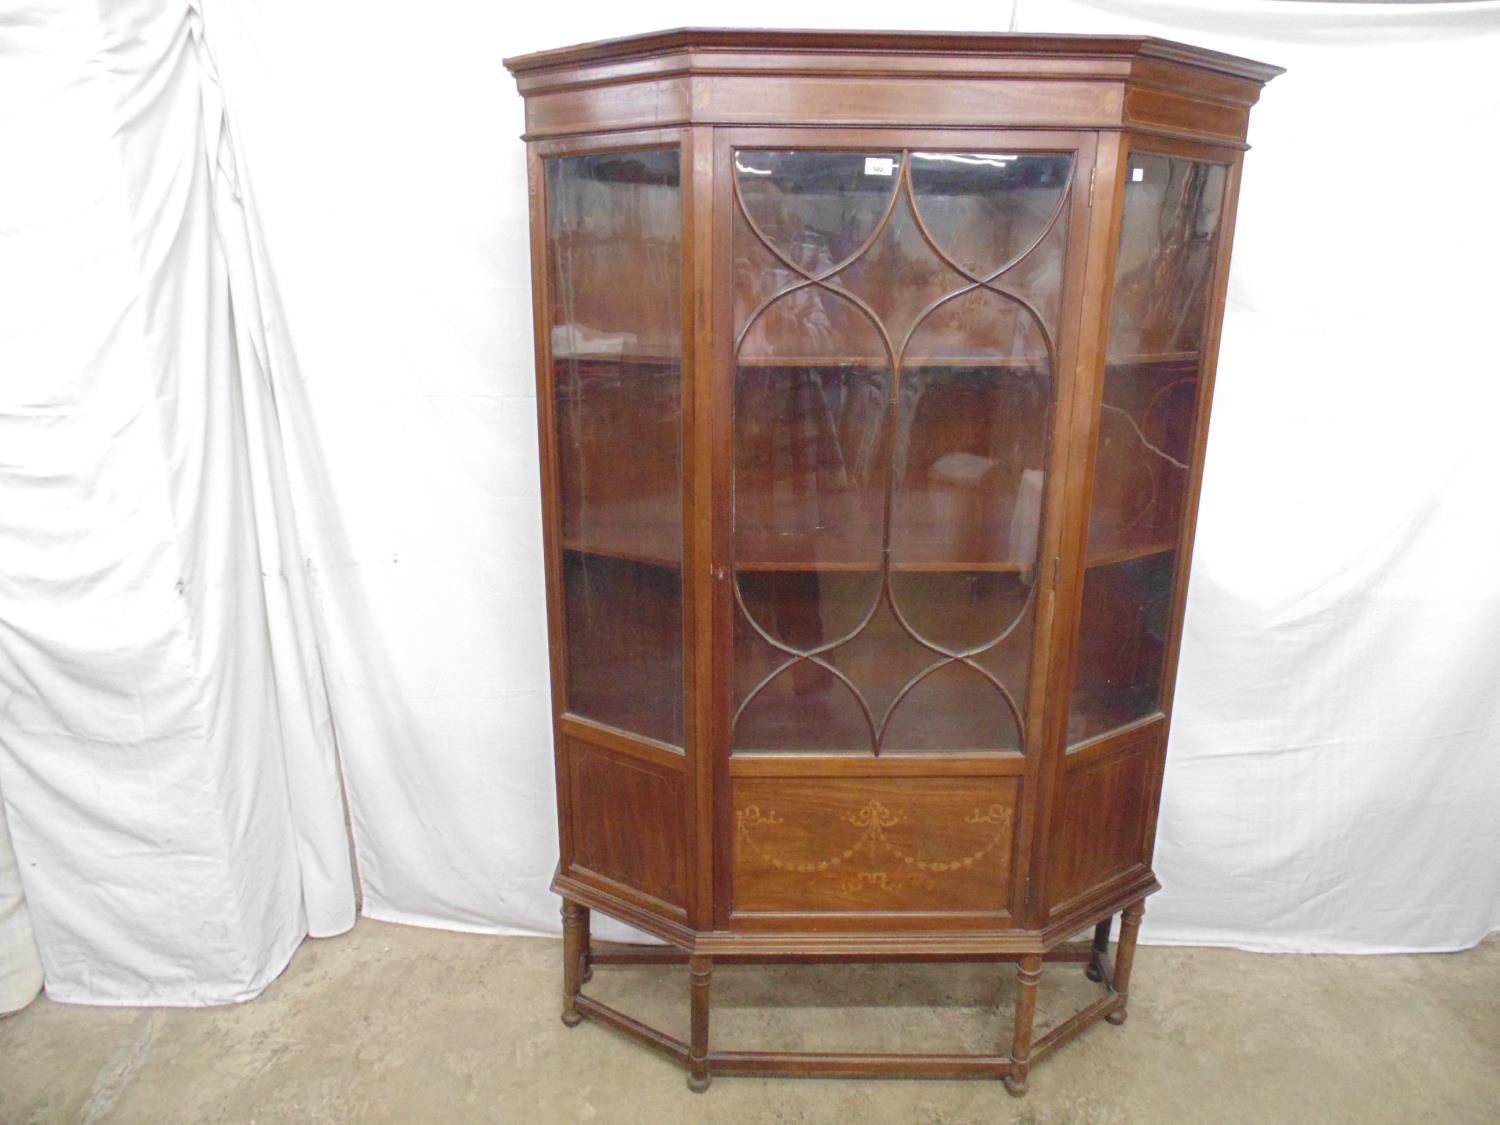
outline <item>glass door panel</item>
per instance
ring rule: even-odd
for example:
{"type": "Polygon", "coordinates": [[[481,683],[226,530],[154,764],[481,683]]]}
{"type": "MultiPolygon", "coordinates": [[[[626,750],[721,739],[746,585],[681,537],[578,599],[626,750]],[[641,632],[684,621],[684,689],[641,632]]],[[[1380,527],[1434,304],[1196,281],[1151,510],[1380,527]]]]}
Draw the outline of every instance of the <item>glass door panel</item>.
{"type": "Polygon", "coordinates": [[[1022,749],[1037,557],[1073,159],[1072,153],[742,150],[735,153],[734,683],[733,746],[737,750],[899,753],[1022,749]]]}
{"type": "Polygon", "coordinates": [[[553,158],[546,161],[553,404],[561,519],[566,677],[564,706],[568,712],[679,746],[683,728],[682,608],[681,211],[677,149],[648,150],[553,158]]]}
{"type": "Polygon", "coordinates": [[[1189,468],[1194,444],[1207,305],[1218,245],[1227,169],[1221,165],[1135,152],[1129,159],[1112,302],[1105,377],[1094,473],[1078,652],[1070,709],[1069,739],[1073,744],[1156,712],[1160,706],[1164,657],[1179,559],[1189,468]]]}

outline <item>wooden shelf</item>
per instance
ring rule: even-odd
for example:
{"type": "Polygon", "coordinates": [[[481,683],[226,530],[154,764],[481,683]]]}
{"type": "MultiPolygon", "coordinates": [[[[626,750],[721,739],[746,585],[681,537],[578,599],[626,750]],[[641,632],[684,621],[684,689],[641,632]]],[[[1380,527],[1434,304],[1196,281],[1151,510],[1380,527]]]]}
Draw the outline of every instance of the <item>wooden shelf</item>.
{"type": "MultiPolygon", "coordinates": [[[[582,541],[565,537],[561,545],[563,550],[676,569],[681,567],[681,557],[668,551],[661,537],[627,530],[611,541],[582,541]]],[[[876,573],[882,568],[878,561],[790,558],[742,558],[732,561],[736,572],[795,572],[876,573]]],[[[1034,568],[1034,561],[964,559],[946,558],[893,561],[889,569],[894,573],[1023,573],[1034,568]]],[[[1173,551],[1177,545],[1176,540],[1151,540],[1110,545],[1089,550],[1085,565],[1092,569],[1173,551]]]]}
{"type": "MultiPolygon", "coordinates": [[[[902,360],[902,368],[993,369],[1045,372],[1050,367],[1045,355],[1031,356],[938,357],[910,357],[902,360]]],[[[815,368],[840,367],[885,368],[889,365],[885,357],[835,355],[831,356],[741,356],[736,359],[736,366],[743,368],[815,368]]]]}
{"type": "Polygon", "coordinates": [[[573,363],[588,364],[592,363],[643,366],[681,367],[682,356],[676,349],[635,347],[630,350],[613,351],[605,350],[570,353],[554,351],[552,357],[554,363],[573,363]]]}
{"type": "MultiPolygon", "coordinates": [[[[881,568],[878,562],[850,562],[834,560],[738,560],[733,564],[736,572],[762,573],[773,572],[877,573],[881,568]]],[[[672,569],[681,569],[680,559],[667,556],[664,552],[638,549],[621,544],[585,543],[564,539],[561,545],[564,551],[672,569]]],[[[893,573],[1025,573],[1033,565],[1013,562],[946,560],[929,562],[895,562],[889,567],[893,573]]]]}
{"type": "Polygon", "coordinates": [[[1143,353],[1116,357],[1110,356],[1106,358],[1106,367],[1170,366],[1196,366],[1200,360],[1200,353],[1196,351],[1179,351],[1177,352],[1143,353]]]}
{"type": "Polygon", "coordinates": [[[1159,704],[1152,693],[1135,689],[1122,689],[1114,692],[1075,693],[1071,701],[1068,728],[1068,744],[1075,745],[1123,727],[1157,712],[1159,704]]]}
{"type": "Polygon", "coordinates": [[[583,543],[564,539],[561,546],[564,551],[579,554],[601,557],[671,569],[681,569],[681,563],[679,558],[668,556],[665,552],[640,549],[622,545],[595,543],[583,543]]]}
{"type": "MultiPolygon", "coordinates": [[[[876,573],[882,568],[878,562],[789,559],[768,560],[740,559],[733,562],[735,572],[793,572],[876,573]]],[[[1034,568],[1034,563],[1003,561],[934,560],[929,562],[893,562],[889,569],[894,573],[1022,573],[1034,568]]],[[[563,540],[562,550],[680,570],[681,561],[662,552],[639,549],[617,544],[591,543],[563,540]]],[[[1167,541],[1124,545],[1090,553],[1085,565],[1091,569],[1173,551],[1176,542],[1167,541]]]]}
{"type": "MultiPolygon", "coordinates": [[[[804,572],[877,573],[881,568],[880,563],[850,562],[815,560],[778,560],[774,561],[736,560],[733,568],[738,572],[804,572]]],[[[1033,568],[1033,564],[1010,562],[948,560],[928,562],[892,562],[889,569],[894,573],[1022,573],[1033,568]]]]}
{"type": "Polygon", "coordinates": [[[1086,567],[1090,569],[1112,565],[1131,560],[1172,551],[1177,545],[1175,540],[1164,540],[1110,545],[1103,548],[1089,550],[1086,560],[1086,567]]]}

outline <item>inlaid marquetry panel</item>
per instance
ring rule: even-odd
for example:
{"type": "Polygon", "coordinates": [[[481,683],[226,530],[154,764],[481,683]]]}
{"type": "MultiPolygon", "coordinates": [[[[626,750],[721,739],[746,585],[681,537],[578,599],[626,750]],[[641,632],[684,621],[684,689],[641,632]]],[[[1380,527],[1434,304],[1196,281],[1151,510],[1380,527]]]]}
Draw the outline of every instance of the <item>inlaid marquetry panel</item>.
{"type": "Polygon", "coordinates": [[[571,820],[572,864],[580,878],[592,873],[665,903],[681,907],[685,900],[686,870],[682,820],[681,773],[578,741],[564,736],[558,740],[567,755],[573,814],[571,820]]]}
{"type": "Polygon", "coordinates": [[[1001,777],[933,779],[742,778],[733,783],[733,907],[735,912],[907,912],[911,911],[1000,912],[1008,908],[1018,780],[1001,777]]]}

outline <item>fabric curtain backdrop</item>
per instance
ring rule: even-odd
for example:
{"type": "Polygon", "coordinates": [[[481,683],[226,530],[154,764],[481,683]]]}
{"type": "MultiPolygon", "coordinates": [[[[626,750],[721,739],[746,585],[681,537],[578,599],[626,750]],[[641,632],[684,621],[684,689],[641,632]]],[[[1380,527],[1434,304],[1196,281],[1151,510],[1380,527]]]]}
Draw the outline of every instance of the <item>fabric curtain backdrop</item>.
{"type": "Polygon", "coordinates": [[[329,717],[294,530],[285,501],[274,404],[255,349],[254,278],[245,274],[245,223],[233,204],[233,162],[195,11],[180,0],[88,5],[32,0],[0,16],[0,374],[0,787],[51,997],[95,1004],[211,1004],[252,997],[280,971],[305,934],[343,931],[354,921],[354,894],[329,717]]]}
{"type": "Polygon", "coordinates": [[[11,843],[2,799],[0,802],[0,1017],[28,1005],[39,992],[43,983],[43,972],[29,913],[20,884],[20,876],[11,843]]]}
{"type": "MultiPolygon", "coordinates": [[[[1,24],[0,105],[28,107],[0,118],[4,335],[0,448],[0,781],[53,996],[94,1002],[213,1002],[255,992],[305,932],[334,933],[353,918],[336,769],[341,762],[366,912],[378,918],[492,932],[555,932],[553,812],[520,101],[500,57],[589,38],[702,22],[701,7],[672,2],[589,14],[445,0],[423,8],[207,2],[202,51],[183,1],[139,0],[76,16],[58,0],[1,24]],[[222,130],[214,74],[222,80],[230,128],[222,130]]],[[[1500,112],[1481,59],[1494,58],[1497,5],[1031,3],[925,11],[881,0],[860,8],[860,26],[1150,32],[1287,64],[1257,111],[1244,189],[1158,856],[1165,892],[1153,899],[1145,938],[1325,952],[1463,948],[1500,923],[1499,703],[1500,549],[1492,508],[1500,445],[1487,435],[1499,385],[1483,339],[1493,292],[1481,265],[1498,251],[1491,185],[1500,112]]],[[[847,8],[770,0],[753,14],[759,26],[843,26],[847,8]]]]}

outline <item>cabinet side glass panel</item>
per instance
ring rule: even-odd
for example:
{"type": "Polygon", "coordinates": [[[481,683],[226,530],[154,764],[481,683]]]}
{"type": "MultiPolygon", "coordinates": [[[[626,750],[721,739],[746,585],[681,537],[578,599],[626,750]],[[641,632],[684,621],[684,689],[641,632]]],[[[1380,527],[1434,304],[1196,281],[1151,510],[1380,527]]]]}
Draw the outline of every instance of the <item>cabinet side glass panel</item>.
{"type": "Polygon", "coordinates": [[[1078,649],[1070,704],[1069,741],[1073,745],[1158,711],[1175,582],[1180,560],[1184,510],[1198,409],[1207,307],[1220,231],[1227,171],[1226,166],[1135,152],[1129,157],[1115,275],[1093,483],[1078,649]]]}
{"type": "Polygon", "coordinates": [[[951,152],[872,150],[738,150],[734,155],[734,647],[733,750],[789,751],[861,754],[1022,750],[1034,597],[1073,155],[1067,152],[951,152]]]}
{"type": "Polygon", "coordinates": [[[566,673],[564,706],[568,712],[676,746],[683,739],[681,378],[681,215],[679,153],[674,148],[548,158],[546,175],[553,404],[559,493],[566,673]]]}

